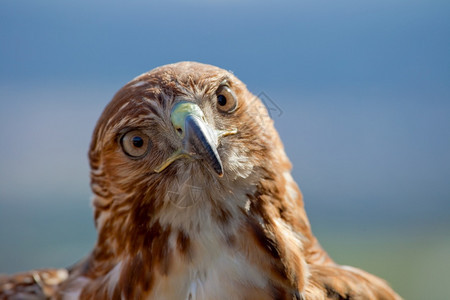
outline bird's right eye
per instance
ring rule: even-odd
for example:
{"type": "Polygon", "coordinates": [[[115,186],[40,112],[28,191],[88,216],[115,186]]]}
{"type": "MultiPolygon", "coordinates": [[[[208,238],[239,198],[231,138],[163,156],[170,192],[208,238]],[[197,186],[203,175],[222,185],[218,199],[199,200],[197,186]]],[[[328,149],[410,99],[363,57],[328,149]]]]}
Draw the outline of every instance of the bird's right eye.
{"type": "Polygon", "coordinates": [[[123,135],[120,141],[122,149],[123,149],[124,153],[133,158],[142,158],[147,154],[150,147],[150,140],[148,136],[141,131],[137,130],[132,131],[128,132],[123,135]]]}

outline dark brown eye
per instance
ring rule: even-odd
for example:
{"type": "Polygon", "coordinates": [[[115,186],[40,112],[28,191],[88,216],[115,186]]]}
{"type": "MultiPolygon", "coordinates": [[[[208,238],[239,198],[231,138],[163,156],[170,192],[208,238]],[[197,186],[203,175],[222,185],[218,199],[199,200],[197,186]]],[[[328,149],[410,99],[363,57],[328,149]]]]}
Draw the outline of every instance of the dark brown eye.
{"type": "Polygon", "coordinates": [[[234,111],[236,109],[237,105],[237,100],[236,96],[229,86],[225,85],[221,85],[218,89],[216,93],[217,101],[217,106],[220,111],[230,113],[234,111]]]}
{"type": "Polygon", "coordinates": [[[121,145],[124,152],[129,156],[133,158],[141,158],[147,154],[150,147],[150,141],[148,136],[142,132],[138,130],[133,130],[123,135],[121,139],[121,145]]]}

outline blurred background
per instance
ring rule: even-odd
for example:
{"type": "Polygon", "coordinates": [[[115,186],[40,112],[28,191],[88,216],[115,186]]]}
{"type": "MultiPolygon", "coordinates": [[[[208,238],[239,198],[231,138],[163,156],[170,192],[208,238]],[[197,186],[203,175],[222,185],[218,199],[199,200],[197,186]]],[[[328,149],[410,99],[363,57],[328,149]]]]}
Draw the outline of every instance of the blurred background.
{"type": "Polygon", "coordinates": [[[306,206],[314,231],[325,248],[337,262],[362,268],[384,278],[406,299],[448,299],[450,257],[450,2],[445,0],[313,1],[206,1],[164,1],[17,1],[7,0],[0,2],[0,273],[10,273],[35,268],[68,266],[89,252],[96,238],[91,209],[87,153],[93,128],[104,107],[120,87],[136,76],[160,65],[185,60],[192,60],[216,65],[234,72],[253,93],[262,95],[271,112],[294,167],[293,174],[304,194],[306,206]]]}

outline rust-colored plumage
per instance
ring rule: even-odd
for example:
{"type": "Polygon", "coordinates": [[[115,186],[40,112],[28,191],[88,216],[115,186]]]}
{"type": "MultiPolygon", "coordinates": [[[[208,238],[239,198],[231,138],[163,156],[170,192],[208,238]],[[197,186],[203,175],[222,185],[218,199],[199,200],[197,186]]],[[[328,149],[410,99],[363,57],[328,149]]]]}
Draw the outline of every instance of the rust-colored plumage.
{"type": "MultiPolygon", "coordinates": [[[[119,91],[104,111],[95,129],[89,154],[91,167],[91,184],[94,195],[95,221],[98,232],[98,240],[90,255],[69,270],[68,276],[56,281],[47,289],[30,279],[29,284],[41,289],[40,298],[71,299],[401,299],[383,280],[360,270],[335,264],[321,247],[311,231],[299,189],[290,174],[291,166],[278,135],[262,103],[246,89],[245,85],[229,72],[213,66],[190,62],[183,62],[157,68],[134,79],[119,91]]],[[[20,280],[11,277],[0,280],[0,298],[7,298],[14,294],[20,280]]],[[[38,278],[45,271],[36,271],[33,278],[38,278]]]]}

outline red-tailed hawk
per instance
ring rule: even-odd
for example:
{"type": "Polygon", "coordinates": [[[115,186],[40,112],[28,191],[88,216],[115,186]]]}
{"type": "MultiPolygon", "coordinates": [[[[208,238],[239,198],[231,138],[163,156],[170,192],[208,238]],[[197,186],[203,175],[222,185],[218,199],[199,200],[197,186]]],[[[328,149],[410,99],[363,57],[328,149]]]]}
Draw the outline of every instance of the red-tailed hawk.
{"type": "Polygon", "coordinates": [[[97,242],[89,256],[68,270],[42,270],[0,279],[0,298],[42,299],[51,297],[57,299],[401,299],[383,280],[358,269],[338,265],[331,260],[313,235],[303,205],[302,196],[290,173],[291,167],[273,123],[262,103],[232,74],[217,67],[191,62],[183,62],[157,68],[136,78],[122,88],[105,109],[95,128],[89,154],[91,170],[91,186],[94,194],[95,222],[98,233],[97,242]]]}

